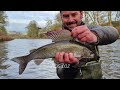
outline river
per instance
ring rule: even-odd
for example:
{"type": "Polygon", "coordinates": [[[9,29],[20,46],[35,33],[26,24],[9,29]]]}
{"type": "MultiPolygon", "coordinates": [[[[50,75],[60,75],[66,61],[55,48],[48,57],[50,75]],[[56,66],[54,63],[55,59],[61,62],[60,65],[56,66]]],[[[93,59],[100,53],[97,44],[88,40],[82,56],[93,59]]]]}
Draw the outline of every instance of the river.
{"type": "MultiPolygon", "coordinates": [[[[36,65],[34,62],[34,61],[29,62],[23,74],[19,75],[19,65],[11,60],[13,58],[19,56],[27,55],[31,49],[37,48],[43,46],[52,42],[50,39],[15,39],[15,40],[3,42],[0,42],[0,79],[60,79],[57,76],[55,66],[53,60],[49,59],[45,59],[40,65],[36,65]]],[[[111,44],[107,45],[99,46],[100,54],[100,59],[102,62],[102,66],[103,78],[108,79],[120,79],[120,71],[119,73],[120,67],[120,40],[117,40],[117,41],[111,44]]]]}

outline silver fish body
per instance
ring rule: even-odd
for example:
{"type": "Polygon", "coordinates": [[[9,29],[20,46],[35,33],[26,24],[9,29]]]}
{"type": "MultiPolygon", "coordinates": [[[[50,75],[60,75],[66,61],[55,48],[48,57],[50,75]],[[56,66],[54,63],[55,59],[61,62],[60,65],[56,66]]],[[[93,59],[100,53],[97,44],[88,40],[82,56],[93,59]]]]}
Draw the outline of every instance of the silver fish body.
{"type": "Polygon", "coordinates": [[[36,59],[43,59],[50,58],[54,58],[55,54],[58,52],[69,52],[73,53],[75,57],[82,57],[80,56],[84,57],[82,56],[86,57],[90,57],[90,56],[92,52],[93,51],[91,51],[87,48],[86,47],[81,45],[80,43],[72,41],[59,41],[61,42],[52,43],[44,46],[37,49],[36,49],[27,56],[33,56],[29,58],[29,60],[36,59]],[[88,52],[85,52],[86,51],[88,52]]]}
{"type": "Polygon", "coordinates": [[[31,53],[25,56],[17,57],[13,58],[12,60],[20,64],[19,67],[19,74],[22,74],[26,67],[29,61],[30,62],[32,60],[38,59],[40,60],[50,58],[54,58],[56,53],[59,52],[69,52],[67,53],[71,52],[75,55],[74,56],[78,58],[78,59],[85,58],[94,58],[94,56],[93,52],[84,46],[83,47],[80,43],[72,41],[64,40],[66,41],[62,41],[54,43],[48,44],[32,51],[31,53]]]}
{"type": "MultiPolygon", "coordinates": [[[[49,44],[48,44],[37,49],[31,50],[29,55],[18,57],[13,58],[12,60],[18,63],[19,63],[19,74],[22,74],[26,67],[29,61],[30,62],[32,60],[36,61],[34,60],[38,59],[41,63],[44,59],[50,58],[54,58],[56,53],[59,52],[65,52],[69,53],[69,52],[74,54],[75,57],[82,61],[82,60],[90,60],[90,58],[94,60],[97,60],[98,56],[97,58],[97,53],[95,52],[96,48],[95,49],[94,45],[87,43],[83,42],[79,42],[72,38],[71,33],[70,31],[66,30],[54,30],[56,31],[51,31],[46,33],[45,36],[46,34],[46,39],[52,39],[53,43],[49,44]]],[[[84,61],[86,62],[88,61],[84,61]]]]}

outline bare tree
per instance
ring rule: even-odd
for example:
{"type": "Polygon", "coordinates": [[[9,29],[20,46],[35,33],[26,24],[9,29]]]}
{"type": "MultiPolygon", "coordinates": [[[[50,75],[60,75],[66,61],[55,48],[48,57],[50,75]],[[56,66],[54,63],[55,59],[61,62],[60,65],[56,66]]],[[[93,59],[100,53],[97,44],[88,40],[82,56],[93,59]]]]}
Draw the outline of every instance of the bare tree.
{"type": "Polygon", "coordinates": [[[112,25],[112,11],[108,11],[108,22],[111,27],[112,25]]]}

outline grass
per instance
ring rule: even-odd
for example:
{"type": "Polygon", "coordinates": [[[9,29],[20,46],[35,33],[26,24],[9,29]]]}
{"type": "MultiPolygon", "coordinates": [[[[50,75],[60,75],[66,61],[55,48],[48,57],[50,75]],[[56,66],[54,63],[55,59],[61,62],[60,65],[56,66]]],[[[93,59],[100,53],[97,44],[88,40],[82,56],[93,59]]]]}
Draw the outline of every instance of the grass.
{"type": "Polygon", "coordinates": [[[0,35],[0,42],[4,41],[8,41],[13,40],[13,38],[7,35],[0,35]]]}

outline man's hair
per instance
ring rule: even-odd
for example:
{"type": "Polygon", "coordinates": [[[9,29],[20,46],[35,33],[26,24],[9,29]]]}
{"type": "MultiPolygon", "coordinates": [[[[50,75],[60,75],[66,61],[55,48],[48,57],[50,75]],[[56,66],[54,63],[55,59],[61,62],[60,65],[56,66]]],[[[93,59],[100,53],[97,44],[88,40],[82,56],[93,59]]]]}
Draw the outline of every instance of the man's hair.
{"type": "MultiPolygon", "coordinates": [[[[60,13],[62,12],[61,10],[60,13]]],[[[81,11],[80,10],[80,12],[81,12],[81,11]]]]}

